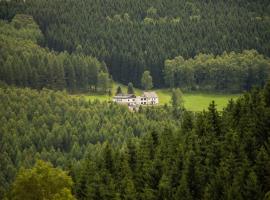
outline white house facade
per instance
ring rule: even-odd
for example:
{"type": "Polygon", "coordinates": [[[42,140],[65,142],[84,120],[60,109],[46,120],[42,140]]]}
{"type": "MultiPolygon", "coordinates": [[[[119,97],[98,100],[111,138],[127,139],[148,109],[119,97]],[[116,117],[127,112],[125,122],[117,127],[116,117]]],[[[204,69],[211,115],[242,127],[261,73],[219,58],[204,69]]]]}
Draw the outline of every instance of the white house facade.
{"type": "Polygon", "coordinates": [[[134,106],[136,105],[136,101],[137,99],[135,95],[133,94],[119,94],[113,97],[113,101],[120,104],[125,104],[129,106],[134,106]]]}
{"type": "Polygon", "coordinates": [[[154,92],[142,92],[144,93],[140,96],[136,96],[133,94],[119,94],[113,97],[113,101],[120,104],[124,104],[129,106],[130,107],[134,107],[142,105],[157,105],[159,102],[157,94],[154,92]]]}
{"type": "Polygon", "coordinates": [[[144,99],[143,102],[146,102],[147,105],[155,105],[159,103],[159,100],[157,94],[154,92],[143,92],[142,98],[144,99]]]}

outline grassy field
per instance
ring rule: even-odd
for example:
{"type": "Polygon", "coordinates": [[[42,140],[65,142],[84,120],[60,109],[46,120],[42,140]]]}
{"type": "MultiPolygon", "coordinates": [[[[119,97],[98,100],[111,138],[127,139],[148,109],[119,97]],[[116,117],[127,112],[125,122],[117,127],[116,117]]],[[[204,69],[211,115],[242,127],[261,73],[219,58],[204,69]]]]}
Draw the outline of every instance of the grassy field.
{"type": "MultiPolygon", "coordinates": [[[[193,92],[189,92],[187,93],[183,93],[184,105],[186,109],[193,111],[201,111],[208,108],[209,104],[214,100],[217,105],[217,110],[222,110],[227,104],[230,99],[235,99],[241,95],[239,94],[227,94],[211,93],[193,92]]],[[[156,90],[157,93],[160,101],[161,106],[162,105],[166,103],[170,103],[171,97],[171,93],[168,89],[164,89],[162,90],[156,90]]]]}
{"type": "MultiPolygon", "coordinates": [[[[201,111],[208,108],[209,103],[214,100],[217,105],[218,110],[222,110],[227,104],[227,103],[230,99],[234,99],[238,97],[240,94],[225,94],[211,93],[193,92],[183,93],[184,104],[187,109],[193,111],[201,111]]],[[[171,99],[171,92],[167,89],[159,89],[154,91],[158,92],[157,93],[159,98],[160,104],[160,105],[169,104],[171,99]]],[[[91,94],[82,94],[77,96],[83,96],[87,100],[93,100],[97,99],[101,101],[109,101],[113,98],[107,95],[91,94]]],[[[127,87],[123,85],[116,83],[113,86],[113,94],[114,96],[117,86],[121,86],[123,92],[127,92],[127,87]]],[[[140,95],[143,91],[139,89],[135,89],[135,91],[136,95],[140,95]]]]}

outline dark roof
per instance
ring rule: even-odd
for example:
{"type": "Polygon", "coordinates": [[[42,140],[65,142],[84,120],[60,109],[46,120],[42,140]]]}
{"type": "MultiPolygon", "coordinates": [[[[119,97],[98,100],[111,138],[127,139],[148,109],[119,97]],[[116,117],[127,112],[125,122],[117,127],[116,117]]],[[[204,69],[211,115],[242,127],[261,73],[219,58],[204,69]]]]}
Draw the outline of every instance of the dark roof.
{"type": "Polygon", "coordinates": [[[126,99],[131,98],[135,98],[137,97],[133,94],[118,94],[112,98],[117,99],[126,99]]]}

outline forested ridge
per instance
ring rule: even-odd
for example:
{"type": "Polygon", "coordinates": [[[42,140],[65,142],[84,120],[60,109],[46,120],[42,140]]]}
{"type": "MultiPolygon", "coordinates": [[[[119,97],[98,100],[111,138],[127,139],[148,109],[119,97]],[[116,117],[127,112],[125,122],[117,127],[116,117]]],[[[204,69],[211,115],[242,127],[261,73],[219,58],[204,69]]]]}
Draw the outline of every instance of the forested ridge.
{"type": "MultiPolygon", "coordinates": [[[[191,199],[266,200],[270,199],[270,18],[270,0],[85,0],[0,0],[0,199],[7,200],[146,200],[166,200],[191,199]],[[163,106],[143,106],[132,112],[125,106],[109,101],[89,101],[83,96],[70,94],[79,92],[104,93],[112,94],[113,79],[128,85],[127,93],[136,93],[134,86],[149,90],[153,88],[170,87],[171,103],[163,106]],[[185,109],[182,90],[193,90],[237,93],[245,91],[238,99],[229,101],[226,107],[221,111],[217,111],[215,102],[209,102],[209,108],[200,112],[192,112],[185,109]]],[[[116,93],[124,93],[119,85],[116,93]]]]}
{"type": "Polygon", "coordinates": [[[270,5],[268,0],[206,1],[192,0],[188,1],[180,0],[141,0],[137,1],[129,0],[116,0],[112,1],[102,0],[74,0],[61,1],[50,0],[46,1],[40,0],[13,0],[0,2],[0,17],[9,20],[17,13],[26,13],[32,15],[42,30],[45,39],[43,45],[58,51],[75,52],[78,45],[82,45],[83,52],[87,55],[91,55],[105,61],[114,79],[123,83],[133,82],[136,86],[140,86],[141,73],[146,70],[150,70],[154,80],[154,87],[164,86],[163,73],[164,61],[180,55],[186,59],[191,58],[200,53],[220,55],[225,51],[229,52],[233,51],[238,52],[253,49],[266,56],[270,55],[269,43],[270,11],[270,5]]]}
{"type": "MultiPolygon", "coordinates": [[[[36,91],[36,90],[5,87],[0,88],[0,152],[0,189],[0,199],[6,197],[10,199],[17,197],[16,191],[22,187],[28,187],[34,191],[39,185],[32,185],[30,179],[28,185],[20,185],[19,179],[12,185],[19,168],[23,166],[28,168],[34,165],[36,158],[51,162],[56,166],[68,171],[74,182],[72,189],[74,196],[78,199],[177,199],[181,198],[188,199],[265,199],[269,198],[270,184],[270,173],[269,169],[270,159],[270,83],[263,90],[253,89],[250,93],[246,93],[237,100],[228,102],[228,106],[221,112],[217,112],[214,101],[210,104],[207,111],[196,113],[185,111],[178,103],[172,106],[142,108],[137,112],[131,112],[124,106],[120,106],[113,103],[88,102],[83,99],[70,96],[66,93],[47,90],[36,91]]],[[[40,163],[34,168],[43,169],[40,163]]],[[[19,171],[21,177],[26,171],[19,171]]]]}
{"type": "Polygon", "coordinates": [[[106,92],[111,86],[111,79],[108,73],[106,64],[103,62],[99,62],[96,58],[83,55],[79,46],[76,51],[70,54],[65,51],[60,53],[43,48],[37,44],[42,42],[44,38],[38,26],[31,16],[22,14],[14,16],[14,17],[10,23],[0,19],[0,80],[10,85],[14,85],[22,87],[30,87],[40,89],[44,87],[57,90],[61,90],[66,89],[70,91],[89,91],[89,90],[106,92]]]}

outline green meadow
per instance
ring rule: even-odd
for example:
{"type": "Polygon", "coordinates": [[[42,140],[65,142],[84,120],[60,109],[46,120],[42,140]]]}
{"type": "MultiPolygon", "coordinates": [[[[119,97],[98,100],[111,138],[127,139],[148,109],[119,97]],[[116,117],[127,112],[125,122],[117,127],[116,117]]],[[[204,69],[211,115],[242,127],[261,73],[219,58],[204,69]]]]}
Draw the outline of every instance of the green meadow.
{"type": "MultiPolygon", "coordinates": [[[[236,99],[241,94],[223,94],[219,93],[199,92],[184,92],[183,95],[184,105],[187,110],[194,111],[201,111],[208,108],[209,103],[214,100],[217,105],[217,110],[222,110],[227,104],[230,99],[236,99]]],[[[91,100],[91,101],[95,100],[104,101],[108,101],[112,100],[113,95],[115,95],[116,87],[121,86],[123,92],[127,92],[127,86],[121,84],[115,83],[113,86],[113,90],[112,96],[111,96],[104,94],[95,94],[97,93],[91,94],[83,94],[77,95],[75,96],[83,97],[87,100],[91,100]]],[[[159,89],[155,90],[159,98],[159,105],[170,104],[171,98],[171,93],[169,89],[159,89]]],[[[140,95],[143,91],[139,89],[135,89],[135,93],[136,95],[140,95]]]]}

